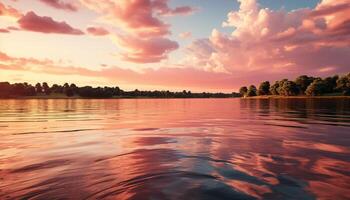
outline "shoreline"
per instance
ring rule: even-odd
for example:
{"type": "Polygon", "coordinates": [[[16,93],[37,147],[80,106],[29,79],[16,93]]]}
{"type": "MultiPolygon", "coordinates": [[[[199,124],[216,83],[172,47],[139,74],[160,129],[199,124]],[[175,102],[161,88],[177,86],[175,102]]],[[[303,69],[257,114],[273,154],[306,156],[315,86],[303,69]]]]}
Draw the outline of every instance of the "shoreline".
{"type": "Polygon", "coordinates": [[[0,98],[0,100],[62,100],[66,99],[75,100],[83,99],[84,100],[95,99],[99,100],[98,99],[122,99],[219,99],[242,98],[240,97],[220,97],[222,98],[216,97],[210,97],[206,98],[200,97],[186,97],[188,98],[181,97],[177,98],[173,97],[166,98],[168,97],[133,97],[123,96],[119,97],[103,98],[96,98],[76,97],[63,97],[45,96],[30,96],[26,97],[14,97],[4,98],[0,98]]]}
{"type": "Polygon", "coordinates": [[[350,96],[305,96],[307,95],[299,96],[280,96],[272,95],[268,95],[266,96],[262,96],[244,97],[239,97],[242,99],[350,99],[350,96]]]}
{"type": "Polygon", "coordinates": [[[16,97],[0,98],[0,100],[62,100],[66,99],[75,100],[83,99],[87,100],[92,99],[123,99],[244,99],[242,100],[247,99],[247,100],[254,99],[350,99],[350,96],[277,96],[270,95],[266,96],[262,96],[244,97],[211,97],[207,98],[199,97],[177,98],[171,97],[168,98],[164,97],[141,97],[143,96],[138,97],[122,96],[118,97],[106,98],[89,98],[77,96],[70,97],[60,96],[36,96],[20,97],[16,97]]]}

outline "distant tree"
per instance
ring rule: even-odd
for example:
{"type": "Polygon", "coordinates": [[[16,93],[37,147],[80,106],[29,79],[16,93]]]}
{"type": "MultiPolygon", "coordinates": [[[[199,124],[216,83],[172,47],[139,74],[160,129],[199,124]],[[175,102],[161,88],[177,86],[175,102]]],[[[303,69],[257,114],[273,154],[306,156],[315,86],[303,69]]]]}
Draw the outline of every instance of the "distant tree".
{"type": "Polygon", "coordinates": [[[70,83],[69,89],[70,87],[70,91],[71,89],[73,93],[76,94],[78,93],[78,88],[73,82],[71,85],[70,83]]]}
{"type": "Polygon", "coordinates": [[[64,90],[63,86],[61,86],[57,84],[53,84],[51,88],[51,92],[56,93],[63,93],[64,91],[64,90]]]}
{"type": "Polygon", "coordinates": [[[119,87],[115,87],[114,89],[113,96],[120,96],[122,92],[122,91],[119,87]]]}
{"type": "Polygon", "coordinates": [[[346,95],[350,95],[350,73],[345,76],[340,77],[337,81],[337,84],[336,89],[341,92],[342,92],[342,94],[346,95]]]}
{"type": "Polygon", "coordinates": [[[339,76],[336,75],[332,77],[328,77],[324,79],[324,81],[326,85],[326,91],[324,92],[328,93],[332,93],[336,91],[337,83],[338,78],[339,80],[339,76]]]}
{"type": "Polygon", "coordinates": [[[282,84],[279,88],[279,94],[285,96],[294,96],[298,94],[298,88],[296,84],[292,81],[290,81],[286,80],[288,81],[283,81],[283,86],[282,84]]]}
{"type": "Polygon", "coordinates": [[[255,86],[254,85],[250,85],[252,86],[249,86],[247,94],[248,97],[257,96],[257,90],[255,86]]]}
{"type": "Polygon", "coordinates": [[[283,79],[278,82],[278,86],[277,90],[279,95],[284,95],[282,89],[285,82],[289,80],[287,79],[283,79]]]}
{"type": "Polygon", "coordinates": [[[0,82],[0,97],[6,97],[10,96],[11,90],[11,84],[8,82],[0,82]]]}
{"type": "Polygon", "coordinates": [[[24,84],[23,82],[23,86],[24,90],[22,95],[27,96],[35,96],[36,94],[36,92],[35,87],[34,87],[31,85],[25,82],[24,84]]]}
{"type": "Polygon", "coordinates": [[[295,81],[295,82],[299,90],[300,95],[301,94],[305,94],[305,92],[308,86],[313,82],[315,78],[304,75],[297,77],[295,81]]]}
{"type": "Polygon", "coordinates": [[[140,95],[140,91],[137,89],[135,89],[133,93],[133,96],[139,96],[140,95]]]}
{"type": "Polygon", "coordinates": [[[50,88],[46,82],[45,81],[42,85],[42,91],[47,95],[49,95],[51,93],[51,89],[50,88]]]}
{"type": "Polygon", "coordinates": [[[258,95],[267,95],[269,94],[270,86],[270,85],[269,81],[265,81],[261,83],[258,90],[258,95]]]}
{"type": "Polygon", "coordinates": [[[64,83],[63,87],[63,91],[66,96],[70,97],[74,96],[77,91],[76,92],[77,88],[75,84],[73,84],[69,85],[68,83],[64,83]]]}
{"type": "Polygon", "coordinates": [[[279,87],[279,81],[276,81],[270,88],[270,93],[273,95],[279,95],[278,89],[279,87]]]}
{"type": "Polygon", "coordinates": [[[323,80],[318,78],[319,79],[315,79],[308,87],[305,92],[306,95],[311,96],[319,96],[325,93],[327,89],[327,87],[324,81],[323,80]]]}
{"type": "Polygon", "coordinates": [[[36,90],[34,86],[30,85],[29,84],[26,88],[26,96],[35,96],[36,94],[36,90]]]}
{"type": "Polygon", "coordinates": [[[74,96],[74,92],[71,88],[67,88],[66,90],[65,88],[65,94],[67,97],[71,97],[74,96]]]}
{"type": "Polygon", "coordinates": [[[40,83],[37,83],[35,86],[36,92],[38,93],[42,93],[43,91],[42,87],[40,83]]]}
{"type": "MultiPolygon", "coordinates": [[[[232,97],[241,97],[242,95],[241,94],[236,92],[232,92],[232,97]]],[[[199,97],[204,98],[205,98],[205,95],[199,97]]]]}
{"type": "Polygon", "coordinates": [[[22,83],[16,83],[12,85],[12,94],[16,96],[25,96],[25,85],[22,83]]]}
{"type": "Polygon", "coordinates": [[[41,93],[47,91],[49,88],[51,92],[64,94],[70,97],[76,95],[86,98],[110,98],[117,95],[134,96],[139,96],[159,98],[207,98],[214,97],[218,98],[235,97],[240,95],[237,93],[223,94],[225,93],[193,93],[190,91],[177,92],[163,91],[141,91],[136,89],[135,91],[124,91],[117,87],[98,87],[94,88],[90,86],[78,87],[74,84],[68,85],[70,84],[66,83],[62,86],[55,84],[50,88],[46,83],[42,84],[38,83],[35,88],[27,83],[19,83],[11,84],[7,82],[0,82],[0,97],[3,98],[22,96],[28,96],[35,95],[37,90],[41,93]]]}
{"type": "Polygon", "coordinates": [[[244,86],[240,88],[239,91],[240,95],[244,97],[247,96],[248,88],[245,86],[244,86]]]}

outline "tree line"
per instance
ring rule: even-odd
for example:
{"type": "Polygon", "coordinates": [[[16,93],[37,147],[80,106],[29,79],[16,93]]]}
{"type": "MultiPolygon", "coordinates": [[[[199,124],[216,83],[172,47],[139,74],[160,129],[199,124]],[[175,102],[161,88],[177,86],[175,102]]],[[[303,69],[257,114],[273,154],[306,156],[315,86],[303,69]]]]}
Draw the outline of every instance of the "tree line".
{"type": "Polygon", "coordinates": [[[271,85],[269,81],[265,81],[260,84],[257,89],[255,85],[251,85],[248,87],[244,86],[240,88],[239,92],[241,96],[245,97],[260,96],[269,95],[290,96],[305,95],[310,96],[333,95],[341,95],[350,96],[350,73],[340,77],[336,75],[329,77],[323,79],[319,77],[314,77],[303,75],[298,77],[293,81],[287,79],[283,79],[279,81],[275,81],[275,83],[271,85]]]}
{"type": "Polygon", "coordinates": [[[157,90],[153,91],[141,91],[137,89],[133,91],[125,91],[117,87],[95,87],[89,86],[79,87],[74,84],[70,84],[66,83],[63,85],[54,84],[50,87],[46,82],[33,85],[26,83],[17,83],[11,84],[8,82],[0,82],[0,98],[16,98],[20,97],[43,96],[48,96],[58,94],[69,97],[96,98],[135,98],[139,97],[156,98],[221,98],[238,97],[241,95],[238,93],[233,93],[229,94],[225,93],[209,93],[205,92],[199,93],[193,93],[190,91],[183,90],[182,92],[160,91],[157,90]]]}

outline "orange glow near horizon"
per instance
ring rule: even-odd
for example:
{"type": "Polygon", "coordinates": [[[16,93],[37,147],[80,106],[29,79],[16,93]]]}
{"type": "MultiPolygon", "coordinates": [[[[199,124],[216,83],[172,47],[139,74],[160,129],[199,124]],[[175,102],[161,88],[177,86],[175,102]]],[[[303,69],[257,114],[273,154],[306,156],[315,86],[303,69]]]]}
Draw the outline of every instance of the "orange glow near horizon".
{"type": "Polygon", "coordinates": [[[277,2],[268,1],[264,4],[256,0],[249,1],[221,2],[220,12],[211,9],[215,2],[199,3],[195,1],[147,0],[142,3],[138,1],[128,1],[102,0],[97,4],[90,0],[58,1],[47,0],[27,1],[2,0],[0,4],[0,77],[1,81],[34,83],[43,82],[62,84],[67,82],[79,85],[106,86],[118,86],[125,90],[191,90],[197,92],[236,92],[240,86],[260,83],[266,80],[273,81],[285,78],[293,79],[302,74],[324,77],[336,74],[344,74],[349,72],[350,35],[346,24],[350,19],[350,0],[312,0],[313,4],[296,3],[293,8],[281,4],[281,9],[271,9],[277,2]]]}

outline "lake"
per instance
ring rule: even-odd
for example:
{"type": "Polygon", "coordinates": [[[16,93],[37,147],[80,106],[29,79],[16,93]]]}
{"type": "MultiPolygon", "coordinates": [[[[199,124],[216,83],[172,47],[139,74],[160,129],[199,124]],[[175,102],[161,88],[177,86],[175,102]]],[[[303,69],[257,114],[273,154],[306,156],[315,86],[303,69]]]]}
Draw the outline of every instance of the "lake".
{"type": "Polygon", "coordinates": [[[0,199],[184,199],[350,199],[350,99],[273,99],[269,100],[257,99],[121,99],[99,100],[0,100],[0,199]]]}

